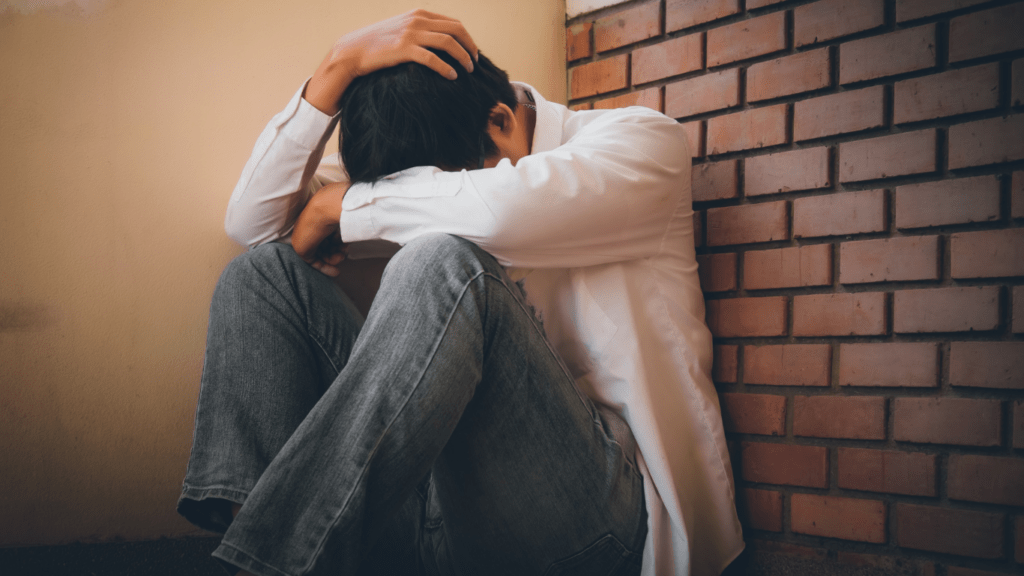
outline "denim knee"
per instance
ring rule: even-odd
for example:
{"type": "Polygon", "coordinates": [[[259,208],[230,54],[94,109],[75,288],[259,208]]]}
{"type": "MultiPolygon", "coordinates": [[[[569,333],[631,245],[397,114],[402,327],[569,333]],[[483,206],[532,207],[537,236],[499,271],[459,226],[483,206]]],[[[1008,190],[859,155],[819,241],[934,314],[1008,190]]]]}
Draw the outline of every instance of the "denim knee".
{"type": "Polygon", "coordinates": [[[394,280],[395,275],[408,275],[415,278],[428,278],[435,274],[454,269],[461,269],[473,275],[482,270],[495,272],[501,269],[491,255],[468,240],[448,234],[431,234],[418,237],[401,248],[390,261],[385,271],[385,277],[394,280]]]}
{"type": "Polygon", "coordinates": [[[248,250],[236,257],[227,265],[222,274],[219,283],[224,284],[232,284],[236,282],[247,283],[256,279],[271,277],[280,277],[282,272],[299,263],[304,264],[289,244],[270,242],[248,250]]]}

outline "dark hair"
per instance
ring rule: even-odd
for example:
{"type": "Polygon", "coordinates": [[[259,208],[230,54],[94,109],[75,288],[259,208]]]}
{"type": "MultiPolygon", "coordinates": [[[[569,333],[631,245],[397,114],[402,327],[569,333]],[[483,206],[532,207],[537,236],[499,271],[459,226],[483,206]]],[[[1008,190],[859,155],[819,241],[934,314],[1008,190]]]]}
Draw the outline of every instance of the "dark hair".
{"type": "Polygon", "coordinates": [[[341,98],[341,126],[339,146],[343,163],[352,182],[374,182],[387,175],[415,166],[436,166],[448,169],[476,168],[482,150],[488,158],[499,151],[487,132],[489,113],[501,101],[515,111],[518,99],[506,73],[481,54],[472,74],[466,72],[459,63],[446,52],[431,50],[456,69],[459,78],[450,80],[423,65],[411,62],[373,72],[352,82],[341,98]]]}

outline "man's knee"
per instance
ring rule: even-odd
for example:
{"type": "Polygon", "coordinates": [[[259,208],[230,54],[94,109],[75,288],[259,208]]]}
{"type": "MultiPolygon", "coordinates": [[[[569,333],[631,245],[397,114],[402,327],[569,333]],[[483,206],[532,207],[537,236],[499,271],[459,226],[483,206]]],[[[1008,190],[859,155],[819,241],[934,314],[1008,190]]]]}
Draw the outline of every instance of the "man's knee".
{"type": "Polygon", "coordinates": [[[254,281],[265,280],[284,277],[288,269],[302,263],[300,259],[290,245],[277,242],[271,242],[254,247],[246,251],[235,258],[227,265],[220,278],[220,285],[238,283],[248,284],[254,281]]]}
{"type": "Polygon", "coordinates": [[[472,274],[494,267],[498,267],[492,256],[468,240],[448,234],[432,234],[418,237],[404,246],[392,259],[385,272],[385,278],[397,275],[423,279],[429,277],[433,274],[459,270],[472,274]]]}
{"type": "Polygon", "coordinates": [[[402,247],[392,260],[393,263],[396,259],[404,267],[416,264],[428,266],[439,263],[472,262],[491,259],[491,256],[471,242],[462,238],[447,234],[430,234],[418,237],[402,247]]]}

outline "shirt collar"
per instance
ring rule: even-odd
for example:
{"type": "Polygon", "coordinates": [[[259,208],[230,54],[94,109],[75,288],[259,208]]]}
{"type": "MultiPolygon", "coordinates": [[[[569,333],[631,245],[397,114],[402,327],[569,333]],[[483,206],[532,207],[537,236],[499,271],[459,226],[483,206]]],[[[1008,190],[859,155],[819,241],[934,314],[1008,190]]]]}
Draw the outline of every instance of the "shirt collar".
{"type": "Polygon", "coordinates": [[[532,154],[553,150],[561,144],[561,124],[558,119],[558,112],[555,104],[548,102],[534,87],[522,82],[512,82],[512,84],[520,86],[530,91],[535,101],[536,109],[536,119],[531,150],[532,154]]]}

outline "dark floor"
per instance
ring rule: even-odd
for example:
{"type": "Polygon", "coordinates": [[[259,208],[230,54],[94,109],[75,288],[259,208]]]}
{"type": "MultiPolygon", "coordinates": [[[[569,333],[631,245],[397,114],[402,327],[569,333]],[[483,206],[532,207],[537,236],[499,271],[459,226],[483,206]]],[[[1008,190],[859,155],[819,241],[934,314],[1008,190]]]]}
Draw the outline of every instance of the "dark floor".
{"type": "Polygon", "coordinates": [[[186,539],[169,539],[141,542],[98,544],[78,544],[24,548],[0,548],[0,576],[225,576],[226,572],[210,557],[220,538],[190,538],[186,539]]]}
{"type": "MultiPolygon", "coordinates": [[[[225,571],[209,556],[218,543],[218,538],[188,538],[126,543],[88,544],[0,549],[0,576],[225,576],[225,571]]],[[[722,576],[923,576],[926,572],[914,563],[895,560],[887,565],[863,566],[850,566],[823,558],[812,558],[763,552],[743,554],[722,576]]]]}

